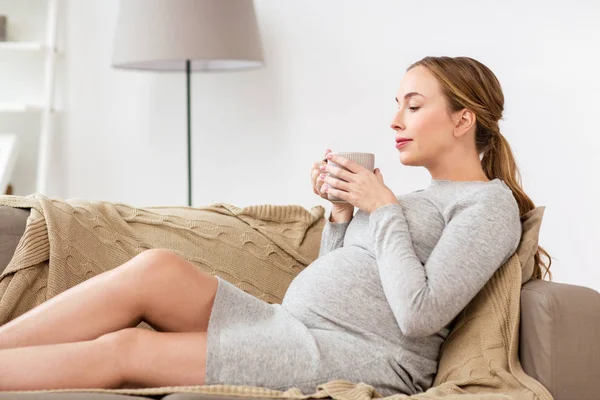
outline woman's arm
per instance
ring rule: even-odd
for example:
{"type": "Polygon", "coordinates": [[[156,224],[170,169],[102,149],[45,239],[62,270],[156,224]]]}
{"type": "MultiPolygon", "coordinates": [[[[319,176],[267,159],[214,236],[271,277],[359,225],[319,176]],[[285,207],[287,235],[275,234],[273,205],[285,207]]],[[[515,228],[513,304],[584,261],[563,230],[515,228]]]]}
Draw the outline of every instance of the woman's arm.
{"type": "Polygon", "coordinates": [[[320,249],[318,257],[320,257],[337,248],[342,247],[346,230],[350,223],[353,217],[354,207],[341,210],[334,208],[332,210],[329,218],[327,218],[322,234],[320,249]]]}
{"type": "Polygon", "coordinates": [[[521,229],[518,206],[513,196],[506,192],[486,191],[456,212],[447,224],[424,266],[415,253],[409,230],[401,205],[389,204],[374,210],[369,217],[369,227],[374,243],[376,258],[384,292],[402,332],[409,337],[424,337],[435,333],[452,321],[458,314],[483,287],[496,271],[516,250],[520,241],[521,229]]]}

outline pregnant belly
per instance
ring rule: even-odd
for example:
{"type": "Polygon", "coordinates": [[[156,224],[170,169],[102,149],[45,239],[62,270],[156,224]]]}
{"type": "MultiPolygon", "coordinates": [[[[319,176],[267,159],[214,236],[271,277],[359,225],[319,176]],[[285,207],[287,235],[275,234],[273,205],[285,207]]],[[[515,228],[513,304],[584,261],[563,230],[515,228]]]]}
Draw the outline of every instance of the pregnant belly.
{"type": "Polygon", "coordinates": [[[296,276],[290,285],[282,302],[282,306],[288,310],[310,328],[357,330],[362,331],[367,331],[373,328],[373,324],[381,323],[381,317],[389,318],[392,314],[382,289],[375,259],[364,249],[354,246],[349,246],[336,249],[317,259],[296,276]]]}

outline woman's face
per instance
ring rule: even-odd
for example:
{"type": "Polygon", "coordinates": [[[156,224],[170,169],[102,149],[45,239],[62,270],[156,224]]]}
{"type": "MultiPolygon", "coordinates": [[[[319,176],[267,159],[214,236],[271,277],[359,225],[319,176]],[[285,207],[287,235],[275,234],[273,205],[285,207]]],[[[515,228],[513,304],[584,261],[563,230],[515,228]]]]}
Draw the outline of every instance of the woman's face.
{"type": "Polygon", "coordinates": [[[452,153],[452,147],[456,145],[453,133],[455,126],[454,117],[448,112],[447,103],[436,79],[428,69],[422,66],[417,66],[407,71],[396,94],[397,110],[390,127],[394,129],[396,138],[407,138],[413,140],[396,150],[400,152],[400,159],[403,165],[424,166],[431,170],[436,168],[436,163],[442,161],[444,154],[452,153]]]}

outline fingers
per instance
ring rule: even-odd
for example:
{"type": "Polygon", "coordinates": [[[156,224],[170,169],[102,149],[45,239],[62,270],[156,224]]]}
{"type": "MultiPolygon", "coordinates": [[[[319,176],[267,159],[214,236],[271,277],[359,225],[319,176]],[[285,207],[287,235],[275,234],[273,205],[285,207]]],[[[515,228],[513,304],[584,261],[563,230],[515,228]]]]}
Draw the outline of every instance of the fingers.
{"type": "MultiPolygon", "coordinates": [[[[312,164],[311,169],[311,181],[314,185],[315,184],[320,173],[321,172],[320,167],[323,165],[327,164],[327,160],[320,160],[322,161],[315,162],[312,164]]],[[[325,156],[330,152],[332,151],[328,149],[325,153],[325,156]]]]}
{"type": "Polygon", "coordinates": [[[353,174],[346,169],[336,166],[329,164],[325,161],[319,161],[321,162],[316,162],[312,164],[311,171],[311,179],[314,185],[316,181],[319,174],[320,173],[328,172],[337,177],[349,183],[352,179],[353,174]],[[327,165],[327,170],[322,170],[319,168],[323,165],[327,165]]]}
{"type": "Polygon", "coordinates": [[[318,168],[311,170],[311,180],[313,184],[315,183],[321,172],[319,168],[318,168]]]}
{"type": "Polygon", "coordinates": [[[323,181],[324,184],[328,184],[331,188],[333,188],[346,191],[349,189],[349,183],[336,177],[329,175],[331,176],[326,176],[323,181]]]}
{"type": "MultiPolygon", "coordinates": [[[[327,162],[325,159],[317,162],[314,162],[311,167],[311,171],[315,169],[317,169],[322,165],[327,164],[327,162]]],[[[328,148],[325,153],[324,158],[328,155],[327,154],[331,152],[330,148],[329,150],[328,148]]]]}
{"type": "MultiPolygon", "coordinates": [[[[311,184],[313,188],[313,192],[318,195],[326,199],[327,199],[327,193],[323,191],[324,181],[320,176],[322,172],[320,168],[323,165],[327,164],[327,160],[322,160],[313,163],[311,167],[311,184]]],[[[332,151],[328,148],[325,152],[324,159],[327,154],[332,151]]]]}
{"type": "Polygon", "coordinates": [[[313,184],[313,186],[316,182],[321,172],[320,166],[324,164],[323,162],[316,162],[318,163],[314,163],[312,168],[311,169],[311,181],[313,184]]]}
{"type": "Polygon", "coordinates": [[[322,177],[321,179],[320,172],[317,178],[316,185],[315,185],[318,191],[318,193],[320,196],[321,197],[327,200],[328,200],[328,193],[324,190],[325,188],[325,181],[322,177]]]}
{"type": "Polygon", "coordinates": [[[323,165],[320,163],[315,163],[313,164],[313,168],[311,171],[311,184],[313,188],[313,192],[318,195],[322,197],[320,189],[321,189],[322,185],[322,180],[320,177],[321,172],[319,168],[320,165],[323,165]]]}
{"type": "Polygon", "coordinates": [[[353,180],[353,173],[343,168],[329,164],[328,164],[325,170],[321,170],[322,173],[329,173],[337,178],[342,180],[346,182],[349,182],[353,180]]]}
{"type": "Polygon", "coordinates": [[[328,194],[327,193],[324,189],[325,189],[325,185],[323,181],[322,179],[319,188],[319,195],[324,198],[327,199],[328,194]]]}
{"type": "Polygon", "coordinates": [[[354,161],[334,154],[330,160],[332,162],[344,168],[350,172],[353,173],[358,173],[362,167],[361,165],[354,161]]]}
{"type": "Polygon", "coordinates": [[[319,181],[319,177],[320,173],[319,169],[314,169],[311,173],[311,184],[313,187],[313,192],[314,190],[315,194],[319,194],[318,191],[320,188],[319,184],[318,186],[319,181]]]}
{"type": "Polygon", "coordinates": [[[320,166],[327,164],[327,161],[321,160],[322,161],[314,162],[311,167],[311,171],[316,169],[318,170],[320,166]]]}
{"type": "Polygon", "coordinates": [[[315,185],[315,193],[319,195],[322,198],[327,199],[327,192],[324,191],[324,183],[322,179],[320,178],[319,177],[315,185]]]}

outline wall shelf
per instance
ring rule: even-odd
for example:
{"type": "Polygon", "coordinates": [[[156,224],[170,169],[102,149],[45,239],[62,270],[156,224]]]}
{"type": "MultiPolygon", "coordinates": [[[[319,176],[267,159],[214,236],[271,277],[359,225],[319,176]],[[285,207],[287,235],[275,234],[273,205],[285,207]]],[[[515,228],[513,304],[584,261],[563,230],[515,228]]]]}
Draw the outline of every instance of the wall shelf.
{"type": "Polygon", "coordinates": [[[21,103],[0,103],[0,113],[11,113],[34,112],[39,112],[45,109],[40,105],[21,103]]]}
{"type": "Polygon", "coordinates": [[[0,42],[0,51],[41,51],[46,49],[46,47],[43,43],[31,42],[0,42]]]}

